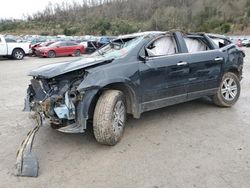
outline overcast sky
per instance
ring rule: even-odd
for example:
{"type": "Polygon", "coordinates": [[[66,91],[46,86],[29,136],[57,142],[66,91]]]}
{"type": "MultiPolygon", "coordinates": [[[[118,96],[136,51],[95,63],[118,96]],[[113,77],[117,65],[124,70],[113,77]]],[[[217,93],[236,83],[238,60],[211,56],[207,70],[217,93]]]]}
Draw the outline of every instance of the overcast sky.
{"type": "MultiPolygon", "coordinates": [[[[2,2],[1,0],[0,11],[0,17],[1,19],[6,18],[16,18],[20,19],[23,18],[23,14],[31,14],[44,9],[49,2],[55,3],[68,2],[72,2],[72,0],[3,0],[2,2]]],[[[80,0],[78,1],[81,2],[80,0]]]]}

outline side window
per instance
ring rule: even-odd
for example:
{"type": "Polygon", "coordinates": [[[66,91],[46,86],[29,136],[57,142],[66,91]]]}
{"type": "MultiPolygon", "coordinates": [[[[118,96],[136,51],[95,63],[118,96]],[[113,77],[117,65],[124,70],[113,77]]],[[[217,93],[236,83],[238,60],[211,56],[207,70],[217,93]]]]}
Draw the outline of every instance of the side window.
{"type": "Polygon", "coordinates": [[[67,42],[67,46],[76,46],[78,44],[71,42],[67,42]]]}
{"type": "Polygon", "coordinates": [[[5,38],[6,43],[15,43],[16,41],[16,40],[9,38],[5,38]]]}
{"type": "Polygon", "coordinates": [[[201,40],[203,39],[197,38],[192,38],[184,37],[184,39],[186,43],[188,50],[189,53],[193,53],[197,52],[210,50],[210,48],[201,40]]]}
{"type": "Polygon", "coordinates": [[[67,43],[66,42],[62,42],[58,44],[60,45],[58,46],[62,47],[67,46],[67,43]]]}
{"type": "Polygon", "coordinates": [[[216,45],[220,48],[222,48],[232,43],[230,40],[219,38],[214,38],[216,37],[212,38],[211,38],[216,45]]]}
{"type": "Polygon", "coordinates": [[[168,37],[164,37],[157,39],[150,44],[146,49],[146,55],[150,57],[161,56],[169,55],[177,53],[177,46],[174,38],[170,36],[166,36],[168,37]]]}

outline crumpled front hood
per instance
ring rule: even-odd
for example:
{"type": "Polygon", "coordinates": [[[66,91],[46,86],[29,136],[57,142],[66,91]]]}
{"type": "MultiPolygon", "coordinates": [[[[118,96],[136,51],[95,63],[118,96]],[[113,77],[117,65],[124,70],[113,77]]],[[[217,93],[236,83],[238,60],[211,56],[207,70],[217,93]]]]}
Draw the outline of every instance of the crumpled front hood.
{"type": "Polygon", "coordinates": [[[101,63],[105,62],[106,61],[112,61],[112,59],[100,58],[82,58],[75,60],[61,63],[57,63],[43,66],[38,68],[31,71],[30,71],[28,75],[31,76],[46,78],[48,79],[70,72],[80,69],[84,68],[101,63]]]}

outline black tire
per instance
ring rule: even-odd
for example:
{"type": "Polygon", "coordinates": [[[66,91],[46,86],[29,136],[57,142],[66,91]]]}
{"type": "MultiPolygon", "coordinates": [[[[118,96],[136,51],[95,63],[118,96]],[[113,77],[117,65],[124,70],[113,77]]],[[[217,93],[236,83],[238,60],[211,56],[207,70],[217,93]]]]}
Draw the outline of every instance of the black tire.
{"type": "Polygon", "coordinates": [[[94,114],[93,128],[95,137],[97,141],[98,142],[102,144],[109,145],[111,146],[117,144],[121,139],[124,131],[126,119],[126,105],[124,96],[122,92],[115,90],[108,90],[103,93],[100,97],[98,101],[95,109],[94,114]],[[119,111],[121,115],[118,115],[117,111],[119,111]]]}
{"type": "Polygon", "coordinates": [[[237,101],[239,98],[241,90],[240,82],[239,78],[235,74],[231,72],[228,72],[224,74],[220,84],[220,86],[217,92],[213,97],[213,102],[217,105],[221,107],[230,107],[234,105],[237,101]]]}
{"type": "Polygon", "coordinates": [[[12,58],[16,60],[22,60],[24,58],[25,54],[23,50],[21,49],[14,49],[12,53],[12,58]]]}
{"type": "Polygon", "coordinates": [[[78,56],[77,57],[81,55],[81,51],[80,50],[76,50],[74,53],[74,56],[78,56]]]}
{"type": "Polygon", "coordinates": [[[51,58],[55,58],[56,56],[56,55],[55,51],[52,50],[48,52],[48,57],[51,58]]]}

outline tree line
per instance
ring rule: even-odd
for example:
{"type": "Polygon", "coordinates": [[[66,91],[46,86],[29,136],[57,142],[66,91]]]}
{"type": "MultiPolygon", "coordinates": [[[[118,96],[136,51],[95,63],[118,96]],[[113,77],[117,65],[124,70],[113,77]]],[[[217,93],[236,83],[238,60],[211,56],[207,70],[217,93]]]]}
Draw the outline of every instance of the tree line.
{"type": "Polygon", "coordinates": [[[116,35],[149,30],[163,30],[161,31],[176,29],[195,32],[205,32],[228,33],[243,32],[249,27],[250,19],[250,0],[161,0],[82,0],[82,2],[73,1],[70,3],[65,2],[58,4],[49,3],[46,8],[32,15],[26,15],[24,20],[0,20],[0,32],[3,33],[30,34],[51,35],[63,34],[68,35],[84,35],[88,34],[105,35],[116,35]]]}

